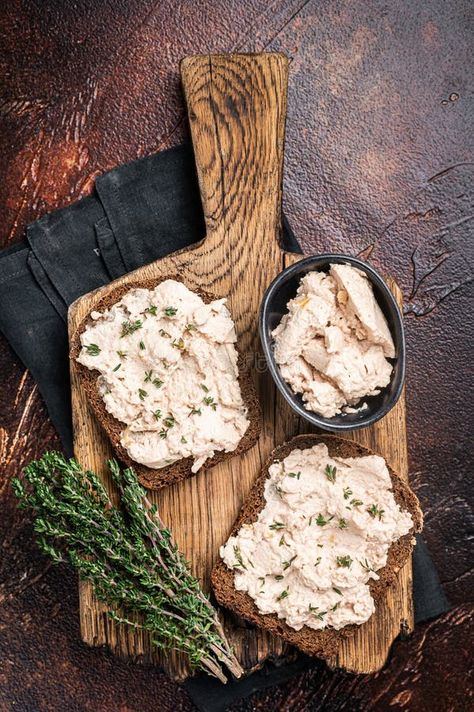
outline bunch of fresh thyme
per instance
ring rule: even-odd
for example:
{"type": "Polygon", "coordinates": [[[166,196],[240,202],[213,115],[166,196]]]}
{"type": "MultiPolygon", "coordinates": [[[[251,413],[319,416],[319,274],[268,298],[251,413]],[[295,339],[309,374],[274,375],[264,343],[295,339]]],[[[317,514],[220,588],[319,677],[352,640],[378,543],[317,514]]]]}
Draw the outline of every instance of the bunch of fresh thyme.
{"type": "Polygon", "coordinates": [[[170,532],[160,520],[156,507],[149,502],[132,469],[122,470],[113,459],[108,464],[120,496],[121,508],[115,507],[99,478],[92,471],[84,471],[77,462],[56,452],[48,452],[40,459],[29,464],[24,471],[24,479],[15,479],[12,484],[21,508],[34,510],[34,527],[40,547],[57,563],[67,560],[78,570],[80,577],[92,583],[98,598],[114,611],[109,614],[115,621],[148,631],[155,645],[164,650],[175,649],[188,655],[192,668],[204,670],[225,682],[226,678],[221,668],[222,663],[238,678],[242,670],[229,645],[215,610],[200,588],[198,580],[192,576],[185,560],[172,541],[170,532]]]}

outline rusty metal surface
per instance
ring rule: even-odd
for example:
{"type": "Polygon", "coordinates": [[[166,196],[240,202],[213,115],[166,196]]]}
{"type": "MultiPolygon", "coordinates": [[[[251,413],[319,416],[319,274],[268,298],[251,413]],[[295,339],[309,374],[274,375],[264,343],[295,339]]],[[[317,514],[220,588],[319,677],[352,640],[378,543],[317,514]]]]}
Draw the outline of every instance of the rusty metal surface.
{"type": "MultiPolygon", "coordinates": [[[[113,166],[182,140],[186,130],[178,77],[178,60],[193,52],[277,49],[292,57],[285,174],[285,209],[307,253],[329,249],[367,255],[402,284],[407,305],[408,395],[411,477],[426,514],[426,537],[454,610],[441,619],[418,626],[411,640],[396,642],[388,667],[370,678],[329,672],[322,664],[286,684],[233,706],[233,710],[417,710],[468,710],[472,681],[469,636],[472,632],[472,556],[466,544],[473,524],[470,493],[471,400],[467,385],[474,334],[471,280],[474,225],[473,41],[474,13],[471,0],[431,0],[425,3],[325,0],[154,2],[143,0],[13,1],[0,7],[0,142],[0,239],[2,246],[19,240],[27,223],[48,210],[66,204],[89,192],[94,176],[113,166]]],[[[195,709],[187,695],[157,670],[119,661],[102,651],[88,649],[79,641],[76,580],[68,569],[51,567],[35,548],[29,520],[15,509],[8,482],[24,463],[58,443],[33,382],[2,339],[0,343],[0,507],[0,710],[133,711],[195,709]]]]}

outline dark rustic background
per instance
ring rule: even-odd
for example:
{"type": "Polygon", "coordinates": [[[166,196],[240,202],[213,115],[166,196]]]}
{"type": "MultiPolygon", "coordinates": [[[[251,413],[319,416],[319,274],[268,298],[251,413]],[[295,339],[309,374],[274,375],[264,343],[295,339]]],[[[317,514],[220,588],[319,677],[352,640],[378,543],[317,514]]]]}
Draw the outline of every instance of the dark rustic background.
{"type": "MultiPolygon", "coordinates": [[[[399,280],[406,299],[408,351],[408,412],[412,482],[426,513],[425,535],[454,609],[440,619],[419,626],[410,640],[395,643],[389,665],[376,676],[358,676],[329,672],[323,664],[285,684],[234,705],[233,710],[416,710],[467,710],[472,704],[471,650],[473,583],[468,545],[471,530],[469,449],[471,429],[473,316],[470,289],[474,219],[474,134],[473,130],[474,12],[471,0],[392,1],[344,0],[196,0],[174,1],[11,0],[1,6],[0,240],[4,246],[21,238],[26,224],[44,213],[89,193],[95,176],[116,165],[181,141],[187,135],[177,64],[185,54],[200,52],[280,50],[291,57],[285,176],[285,209],[307,253],[329,250],[363,254],[399,280]]],[[[77,587],[74,575],[66,567],[54,568],[36,550],[29,521],[15,507],[8,482],[28,460],[59,444],[32,380],[3,339],[0,343],[1,558],[0,563],[0,710],[189,711],[195,709],[187,694],[154,669],[121,662],[102,650],[88,650],[79,640],[77,587]]]]}

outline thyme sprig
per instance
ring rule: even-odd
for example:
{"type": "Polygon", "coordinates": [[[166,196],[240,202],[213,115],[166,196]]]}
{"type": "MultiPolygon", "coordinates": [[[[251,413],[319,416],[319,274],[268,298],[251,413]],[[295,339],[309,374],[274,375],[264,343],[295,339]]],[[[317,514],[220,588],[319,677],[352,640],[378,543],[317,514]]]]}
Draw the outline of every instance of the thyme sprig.
{"type": "Polygon", "coordinates": [[[371,517],[375,519],[377,516],[379,520],[381,520],[384,513],[384,511],[380,506],[376,504],[373,504],[366,510],[371,517]]]}
{"type": "Polygon", "coordinates": [[[120,337],[122,338],[129,335],[133,333],[142,327],[142,320],[129,321],[131,320],[127,320],[122,323],[120,337]]]}
{"type": "Polygon", "coordinates": [[[191,575],[187,563],[172,540],[171,533],[160,519],[156,506],[149,502],[132,469],[121,470],[116,461],[109,461],[109,468],[120,497],[121,509],[115,507],[99,478],[92,471],[84,471],[74,459],[68,460],[60,453],[50,452],[24,469],[24,479],[13,479],[12,486],[22,508],[34,511],[34,527],[40,548],[56,562],[68,561],[77,569],[81,578],[92,582],[98,599],[112,609],[110,616],[119,623],[148,631],[154,645],[163,650],[175,649],[186,654],[192,667],[206,671],[225,682],[222,663],[238,678],[243,672],[229,645],[215,610],[201,589],[198,580],[191,575]]]}

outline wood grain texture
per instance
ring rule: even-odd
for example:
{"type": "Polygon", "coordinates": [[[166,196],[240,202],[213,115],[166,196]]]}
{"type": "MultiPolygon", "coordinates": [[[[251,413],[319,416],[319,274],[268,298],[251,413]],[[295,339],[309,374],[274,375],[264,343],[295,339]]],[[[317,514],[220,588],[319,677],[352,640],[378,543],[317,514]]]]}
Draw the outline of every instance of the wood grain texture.
{"type": "MultiPolygon", "coordinates": [[[[76,301],[69,311],[69,330],[72,339],[80,322],[106,294],[120,284],[177,274],[188,286],[226,297],[236,326],[239,347],[255,380],[263,414],[264,426],[258,443],[249,451],[153,496],[165,522],[171,527],[178,545],[190,561],[193,571],[208,590],[210,570],[249,489],[272,449],[304,428],[277,392],[265,367],[259,350],[257,318],[263,291],[284,266],[301,257],[283,253],[278,242],[287,82],[287,59],[280,54],[200,56],[185,59],[180,66],[188,111],[208,237],[194,249],[181,251],[138,270],[76,301]]],[[[331,664],[360,672],[377,671],[384,663],[391,643],[402,628],[412,630],[411,571],[409,563],[400,574],[399,582],[371,620],[352,640],[345,643],[331,664]]],[[[80,584],[82,638],[91,645],[107,644],[121,655],[150,655],[150,644],[146,635],[117,628],[107,619],[103,606],[97,604],[89,584],[80,584]]],[[[72,360],[71,367],[76,458],[85,466],[99,472],[109,488],[111,484],[103,464],[111,454],[110,444],[91,413],[72,360]]],[[[407,478],[407,461],[403,399],[386,419],[354,438],[386,456],[401,475],[407,478]]],[[[242,625],[226,613],[226,629],[244,669],[252,670],[269,657],[290,652],[281,640],[242,625]]],[[[188,674],[187,664],[179,655],[161,661],[172,676],[180,680],[188,674]]]]}

